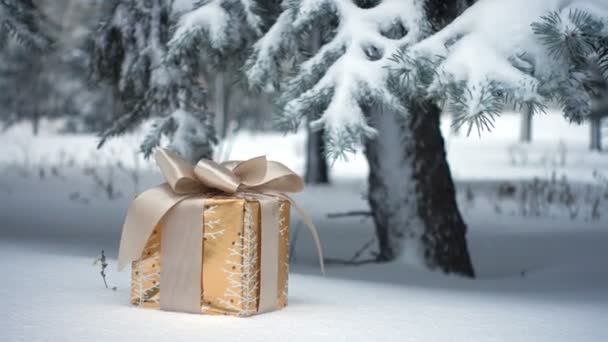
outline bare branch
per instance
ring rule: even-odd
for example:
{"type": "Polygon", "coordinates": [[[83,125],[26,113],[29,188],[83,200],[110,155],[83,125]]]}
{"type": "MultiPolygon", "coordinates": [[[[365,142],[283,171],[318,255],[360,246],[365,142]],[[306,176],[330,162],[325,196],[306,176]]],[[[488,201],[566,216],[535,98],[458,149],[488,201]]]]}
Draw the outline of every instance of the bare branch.
{"type": "Polygon", "coordinates": [[[332,218],[330,219],[338,218],[354,216],[361,216],[368,217],[372,216],[372,212],[370,211],[366,211],[361,210],[357,211],[351,211],[339,213],[330,213],[325,216],[328,218],[332,218]]]}

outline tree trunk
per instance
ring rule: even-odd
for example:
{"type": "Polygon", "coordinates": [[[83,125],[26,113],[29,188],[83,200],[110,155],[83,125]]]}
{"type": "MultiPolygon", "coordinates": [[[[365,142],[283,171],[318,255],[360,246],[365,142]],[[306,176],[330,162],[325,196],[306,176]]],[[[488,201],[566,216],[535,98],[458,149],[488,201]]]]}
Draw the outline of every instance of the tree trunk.
{"type": "Polygon", "coordinates": [[[522,114],[521,129],[520,134],[520,142],[524,142],[527,143],[531,142],[532,138],[532,121],[533,111],[531,107],[530,108],[526,108],[524,112],[522,114]]]}
{"type": "MultiPolygon", "coordinates": [[[[305,182],[309,184],[328,184],[329,180],[327,160],[325,154],[324,130],[315,132],[310,129],[310,126],[307,130],[307,146],[306,163],[305,182]]],[[[321,34],[319,29],[313,29],[311,36],[311,50],[313,53],[318,51],[321,46],[321,34]]]]}
{"type": "Polygon", "coordinates": [[[601,137],[602,139],[601,126],[601,117],[598,115],[593,115],[590,120],[590,149],[593,151],[602,151],[601,137]]]}
{"type": "Polygon", "coordinates": [[[39,133],[40,115],[38,115],[37,113],[33,115],[31,119],[32,123],[32,132],[34,136],[37,136],[39,133]]]}
{"type": "Polygon", "coordinates": [[[230,91],[228,83],[226,80],[226,76],[224,72],[219,72],[215,75],[214,88],[214,95],[215,115],[217,132],[220,137],[226,137],[230,123],[229,112],[228,113],[230,91]]]}
{"type": "Polygon", "coordinates": [[[314,132],[308,127],[307,138],[306,171],[305,174],[305,182],[309,184],[329,184],[328,166],[325,154],[325,144],[323,135],[323,131],[314,132]]]}
{"type": "Polygon", "coordinates": [[[369,113],[370,122],[377,128],[380,134],[376,138],[368,140],[365,145],[365,152],[370,168],[368,198],[374,219],[379,250],[378,261],[390,261],[401,255],[406,262],[461,275],[473,277],[474,271],[468,252],[466,238],[466,226],[459,211],[455,198],[455,190],[444,149],[444,143],[439,128],[439,108],[428,104],[424,107],[412,105],[411,113],[397,113],[385,108],[373,108],[369,113]]]}

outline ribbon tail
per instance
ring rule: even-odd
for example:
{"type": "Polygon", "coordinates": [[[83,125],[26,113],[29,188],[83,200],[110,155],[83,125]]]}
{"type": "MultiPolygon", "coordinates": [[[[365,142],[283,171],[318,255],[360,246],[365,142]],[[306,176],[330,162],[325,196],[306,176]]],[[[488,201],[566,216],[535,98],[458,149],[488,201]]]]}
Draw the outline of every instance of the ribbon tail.
{"type": "Polygon", "coordinates": [[[316,246],[317,253],[319,260],[320,268],[323,275],[325,275],[324,260],[322,247],[320,238],[317,229],[309,215],[300,207],[296,203],[293,199],[286,195],[282,193],[273,193],[273,194],[290,202],[290,203],[296,210],[304,223],[310,231],[316,246]]]}
{"type": "Polygon", "coordinates": [[[147,241],[156,226],[167,212],[179,203],[192,195],[179,195],[174,193],[169,185],[166,183],[141,193],[132,203],[128,210],[122,232],[120,243],[118,259],[118,267],[119,271],[132,261],[139,259],[147,241]]]}

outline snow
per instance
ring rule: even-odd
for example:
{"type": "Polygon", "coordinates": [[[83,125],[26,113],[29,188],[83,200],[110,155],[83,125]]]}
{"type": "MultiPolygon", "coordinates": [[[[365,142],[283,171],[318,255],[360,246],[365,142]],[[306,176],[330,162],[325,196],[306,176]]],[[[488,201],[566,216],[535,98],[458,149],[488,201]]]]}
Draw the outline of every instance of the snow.
{"type": "MultiPolygon", "coordinates": [[[[313,341],[608,341],[608,275],[602,262],[608,258],[608,211],[603,207],[600,220],[568,219],[556,212],[555,217],[534,217],[517,215],[517,205],[498,201],[491,195],[499,182],[507,180],[515,184],[552,173],[567,174],[574,186],[595,185],[592,170],[608,170],[608,156],[587,151],[588,126],[569,126],[557,112],[534,118],[533,143],[524,146],[516,143],[519,116],[507,113],[497,120],[497,131],[482,138],[450,135],[448,119],[443,123],[450,163],[458,185],[460,206],[469,228],[468,241],[478,279],[472,280],[423,271],[399,262],[378,265],[350,266],[328,265],[326,277],[320,276],[313,243],[296,217],[292,223],[294,247],[291,269],[289,306],[285,310],[248,318],[190,315],[129,307],[129,272],[115,272],[116,252],[124,213],[133,194],[162,181],[154,167],[133,154],[140,138],[136,135],[110,141],[104,150],[94,151],[96,140],[93,136],[59,135],[47,132],[32,138],[23,124],[0,134],[0,270],[4,284],[0,288],[0,341],[188,341],[192,340],[313,341]],[[93,260],[103,248],[109,258],[108,281],[117,291],[105,289],[93,260]],[[526,151],[528,162],[511,163],[510,150],[515,146],[526,151]],[[567,152],[565,165],[560,164],[560,139],[567,152]],[[463,194],[463,189],[472,188],[476,198],[468,201],[463,194]],[[493,205],[501,205],[504,213],[498,214],[493,205]],[[114,192],[108,190],[107,181],[113,181],[114,192]]],[[[366,166],[360,153],[347,162],[338,161],[332,170],[334,185],[313,187],[293,197],[315,218],[328,258],[348,258],[372,237],[372,222],[358,218],[328,219],[326,213],[368,209],[364,199],[366,166]]],[[[238,133],[229,158],[245,158],[268,152],[270,159],[281,160],[294,169],[303,171],[304,135],[238,133]]]]}
{"type": "MultiPolygon", "coordinates": [[[[203,339],[218,341],[368,341],[389,340],[412,341],[605,341],[608,336],[606,328],[606,279],[584,287],[582,280],[560,282],[566,275],[574,279],[590,272],[579,271],[557,277],[552,273],[502,281],[486,280],[475,282],[431,276],[421,280],[412,280],[412,273],[391,285],[379,280],[353,281],[336,274],[324,278],[314,275],[292,274],[290,281],[290,304],[284,310],[250,318],[238,318],[219,316],[202,316],[132,308],[127,306],[129,274],[109,272],[110,283],[119,287],[117,291],[106,290],[91,263],[91,258],[83,255],[70,255],[59,245],[43,248],[34,244],[2,240],[0,244],[0,264],[5,275],[9,275],[0,291],[3,306],[0,335],[6,342],[25,341],[192,341],[203,339]],[[7,263],[7,258],[19,261],[7,263]]],[[[361,273],[369,272],[369,278],[391,272],[390,267],[368,266],[356,270],[361,273]]]]}
{"type": "Polygon", "coordinates": [[[195,1],[197,0],[174,0],[172,3],[172,13],[180,14],[191,10],[194,9],[195,1]]]}
{"type": "Polygon", "coordinates": [[[242,5],[245,13],[245,18],[250,28],[258,35],[262,33],[261,29],[263,24],[261,18],[256,14],[254,10],[256,6],[253,0],[241,0],[242,5]]]}
{"type": "Polygon", "coordinates": [[[201,154],[201,146],[208,146],[207,141],[208,141],[207,130],[203,123],[189,112],[182,109],[176,109],[170,116],[175,120],[177,127],[171,139],[170,148],[174,151],[178,152],[182,157],[193,162],[197,161],[201,154]]]}
{"type": "Polygon", "coordinates": [[[548,111],[548,113],[533,116],[532,144],[518,143],[517,138],[519,133],[521,116],[513,113],[504,114],[495,121],[496,129],[479,136],[473,134],[467,137],[463,131],[459,137],[450,132],[451,121],[442,120],[442,127],[448,148],[448,159],[454,178],[464,180],[481,180],[530,179],[534,177],[549,178],[553,172],[575,180],[593,182],[592,170],[605,170],[608,166],[608,159],[605,154],[589,151],[589,124],[577,125],[571,124],[556,111],[548,111]],[[565,165],[561,165],[562,156],[566,160],[565,165]]]}
{"type": "Polygon", "coordinates": [[[219,49],[223,49],[228,40],[227,31],[227,27],[230,21],[230,17],[226,10],[221,6],[222,0],[213,0],[208,2],[203,6],[197,8],[181,16],[175,32],[171,40],[168,45],[171,46],[181,39],[194,31],[202,28],[208,32],[209,40],[213,48],[219,49]]]}
{"type": "MultiPolygon", "coordinates": [[[[183,40],[187,40],[189,35],[196,35],[203,32],[204,37],[210,42],[210,48],[219,51],[223,51],[235,42],[241,43],[241,32],[250,30],[257,35],[261,35],[262,20],[258,14],[254,11],[256,4],[250,0],[212,0],[201,2],[200,6],[196,4],[195,8],[182,14],[177,25],[177,27],[168,45],[180,49],[180,45],[183,40]],[[238,23],[243,15],[246,23],[245,27],[241,27],[238,23]]],[[[199,50],[201,46],[189,46],[188,48],[199,50]]],[[[200,44],[198,40],[189,42],[195,44],[200,44]]]]}

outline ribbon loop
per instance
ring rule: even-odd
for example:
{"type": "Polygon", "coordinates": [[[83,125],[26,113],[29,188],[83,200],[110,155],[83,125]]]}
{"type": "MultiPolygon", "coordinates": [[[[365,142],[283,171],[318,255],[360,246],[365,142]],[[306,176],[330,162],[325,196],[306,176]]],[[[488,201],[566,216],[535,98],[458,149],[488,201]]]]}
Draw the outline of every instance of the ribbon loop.
{"type": "Polygon", "coordinates": [[[262,192],[285,192],[290,193],[303,191],[304,183],[301,177],[281,163],[267,160],[265,156],[261,156],[244,161],[229,161],[219,164],[210,160],[200,160],[195,167],[171,151],[164,149],[159,149],[155,154],[155,158],[162,173],[175,194],[193,194],[207,192],[211,190],[218,190],[225,193],[234,194],[239,191],[262,192]]]}
{"type": "Polygon", "coordinates": [[[194,173],[201,184],[203,184],[209,188],[232,194],[236,193],[241,183],[240,179],[226,167],[210,160],[200,160],[194,168],[194,173]]]}
{"type": "Polygon", "coordinates": [[[175,153],[165,149],[158,149],[155,153],[154,157],[161,171],[174,193],[179,194],[190,194],[199,193],[203,191],[202,185],[199,179],[194,172],[194,167],[189,163],[178,156],[175,153]]]}
{"type": "MultiPolygon", "coordinates": [[[[255,186],[261,183],[264,179],[268,173],[267,166],[268,162],[265,156],[261,156],[244,161],[238,162],[231,171],[241,180],[241,184],[248,187],[251,186],[255,186]]],[[[230,162],[226,164],[231,165],[230,162]]]]}

